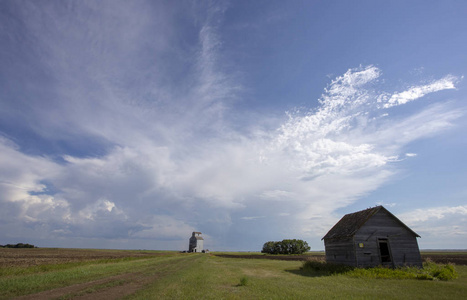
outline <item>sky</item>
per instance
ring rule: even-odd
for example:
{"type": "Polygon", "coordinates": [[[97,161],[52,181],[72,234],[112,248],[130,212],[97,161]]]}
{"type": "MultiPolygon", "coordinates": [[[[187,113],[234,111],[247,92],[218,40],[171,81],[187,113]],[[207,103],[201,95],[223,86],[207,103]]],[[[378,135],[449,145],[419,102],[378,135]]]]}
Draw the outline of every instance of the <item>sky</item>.
{"type": "Polygon", "coordinates": [[[467,84],[467,1],[80,1],[4,0],[0,2],[0,212],[0,244],[27,242],[40,247],[187,250],[191,231],[203,232],[205,248],[216,251],[260,251],[264,242],[295,238],[306,240],[313,250],[324,250],[322,237],[343,215],[381,204],[422,237],[417,240],[421,249],[467,249],[467,84]]]}

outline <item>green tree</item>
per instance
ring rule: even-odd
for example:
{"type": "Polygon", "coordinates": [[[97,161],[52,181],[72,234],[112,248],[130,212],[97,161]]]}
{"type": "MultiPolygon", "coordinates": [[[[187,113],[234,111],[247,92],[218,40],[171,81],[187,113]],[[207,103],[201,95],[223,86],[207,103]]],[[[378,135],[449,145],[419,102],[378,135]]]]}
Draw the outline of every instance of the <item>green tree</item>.
{"type": "Polygon", "coordinates": [[[261,253],[274,254],[274,250],[275,242],[271,241],[268,242],[267,242],[263,245],[263,249],[262,249],[261,253]]]}
{"type": "Polygon", "coordinates": [[[306,241],[294,239],[283,239],[285,240],[275,242],[271,241],[267,242],[263,245],[262,253],[273,254],[302,254],[310,250],[310,248],[306,241]]]}

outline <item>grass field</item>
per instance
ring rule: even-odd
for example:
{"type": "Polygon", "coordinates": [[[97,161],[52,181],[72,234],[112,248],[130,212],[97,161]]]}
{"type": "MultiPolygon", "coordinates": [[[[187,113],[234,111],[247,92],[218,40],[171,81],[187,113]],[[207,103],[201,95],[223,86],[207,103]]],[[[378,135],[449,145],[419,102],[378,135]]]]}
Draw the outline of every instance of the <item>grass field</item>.
{"type": "MultiPolygon", "coordinates": [[[[431,281],[407,279],[391,279],[357,278],[343,274],[327,276],[302,270],[303,262],[298,260],[254,259],[243,257],[249,253],[230,253],[190,254],[173,252],[59,249],[14,249],[16,253],[9,249],[0,249],[0,299],[9,299],[17,297],[21,299],[95,299],[99,298],[112,299],[223,299],[337,299],[342,298],[365,299],[465,299],[467,292],[467,265],[455,265],[459,278],[449,281],[431,281]],[[215,254],[234,255],[238,258],[216,256],[215,254]]],[[[438,254],[434,253],[429,255],[444,257],[452,254],[443,252],[438,254]]],[[[318,258],[323,257],[322,253],[312,253],[307,256],[318,258]]],[[[262,257],[257,252],[251,256],[262,257]]],[[[466,255],[455,253],[451,255],[466,255]]]]}

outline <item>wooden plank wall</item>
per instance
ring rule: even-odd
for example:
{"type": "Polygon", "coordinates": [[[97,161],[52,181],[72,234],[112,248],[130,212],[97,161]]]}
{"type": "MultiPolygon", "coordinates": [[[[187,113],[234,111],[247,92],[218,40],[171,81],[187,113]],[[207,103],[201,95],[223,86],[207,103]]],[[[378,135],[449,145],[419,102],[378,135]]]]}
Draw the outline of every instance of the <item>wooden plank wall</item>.
{"type": "Polygon", "coordinates": [[[416,238],[411,231],[410,231],[398,221],[385,211],[381,210],[376,214],[362,226],[355,236],[355,241],[356,245],[363,243],[363,248],[357,247],[356,253],[359,265],[364,266],[369,266],[381,263],[380,257],[378,239],[387,239],[392,257],[393,266],[414,265],[422,267],[421,257],[416,238]]]}
{"type": "Polygon", "coordinates": [[[349,265],[356,266],[355,253],[353,238],[348,238],[346,239],[341,239],[325,240],[325,246],[326,260],[327,262],[343,264],[349,265]]]}
{"type": "Polygon", "coordinates": [[[354,237],[341,239],[330,239],[325,241],[326,258],[327,262],[340,263],[354,266],[367,267],[381,265],[381,260],[379,248],[379,239],[387,239],[389,246],[392,258],[391,266],[400,266],[409,265],[422,267],[422,261],[416,238],[413,233],[384,210],[381,210],[361,227],[354,237]]]}

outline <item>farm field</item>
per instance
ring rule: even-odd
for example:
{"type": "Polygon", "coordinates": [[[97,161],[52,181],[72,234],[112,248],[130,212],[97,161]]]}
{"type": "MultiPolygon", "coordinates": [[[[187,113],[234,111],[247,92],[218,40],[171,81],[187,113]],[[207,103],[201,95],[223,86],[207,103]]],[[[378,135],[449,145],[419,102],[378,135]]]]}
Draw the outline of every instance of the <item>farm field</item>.
{"type": "MultiPolygon", "coordinates": [[[[0,249],[0,299],[194,299],[330,299],[343,298],[368,299],[464,299],[467,294],[467,265],[456,264],[459,277],[451,281],[438,281],[362,278],[353,278],[344,274],[328,276],[310,275],[300,270],[302,257],[294,256],[275,256],[283,259],[269,259],[258,253],[227,253],[193,254],[163,251],[86,250],[81,249],[0,249]]],[[[463,257],[467,257],[467,253],[428,252],[422,254],[432,260],[453,258],[461,262],[463,257]]],[[[310,253],[303,258],[323,259],[323,253],[310,253]]]]}
{"type": "Polygon", "coordinates": [[[28,267],[37,265],[52,264],[60,264],[74,262],[92,261],[131,258],[135,259],[156,256],[167,255],[167,252],[157,251],[133,250],[128,250],[124,251],[120,250],[77,249],[53,248],[13,249],[15,248],[0,248],[0,267],[28,267]]]}
{"type": "MultiPolygon", "coordinates": [[[[236,258],[259,259],[286,260],[303,261],[312,258],[315,260],[325,261],[325,252],[310,252],[306,254],[300,255],[265,255],[258,252],[254,253],[245,253],[239,252],[233,253],[224,252],[216,254],[218,256],[228,258],[236,258]]],[[[423,260],[428,260],[432,261],[436,263],[445,264],[450,263],[458,265],[467,265],[467,252],[457,252],[429,251],[420,252],[423,260]]]]}

